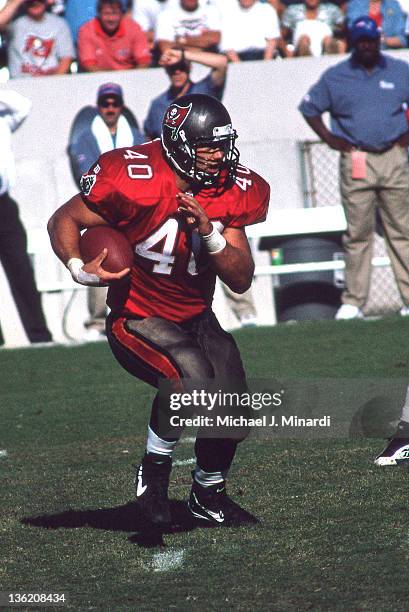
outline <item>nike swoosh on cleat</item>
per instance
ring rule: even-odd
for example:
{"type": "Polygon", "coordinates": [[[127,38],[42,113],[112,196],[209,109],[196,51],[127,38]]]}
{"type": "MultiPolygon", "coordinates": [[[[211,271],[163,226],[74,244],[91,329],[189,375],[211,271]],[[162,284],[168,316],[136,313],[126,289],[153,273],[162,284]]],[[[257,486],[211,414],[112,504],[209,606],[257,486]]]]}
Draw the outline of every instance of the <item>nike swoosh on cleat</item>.
{"type": "Polygon", "coordinates": [[[142,474],[142,466],[140,466],[138,473],[137,491],[136,492],[137,497],[139,497],[143,495],[147,488],[147,485],[143,485],[142,474]]]}
{"type": "Polygon", "coordinates": [[[374,460],[374,464],[377,466],[383,467],[384,466],[393,466],[397,465],[396,460],[389,457],[385,458],[385,457],[381,458],[378,458],[374,460]]]}
{"type": "Polygon", "coordinates": [[[219,511],[218,513],[212,511],[202,506],[198,501],[197,497],[194,492],[193,494],[194,500],[197,505],[204,513],[208,515],[209,516],[207,517],[200,517],[203,518],[207,518],[207,520],[211,520],[208,517],[211,517],[211,518],[220,523],[224,522],[225,517],[223,511],[219,511]]]}

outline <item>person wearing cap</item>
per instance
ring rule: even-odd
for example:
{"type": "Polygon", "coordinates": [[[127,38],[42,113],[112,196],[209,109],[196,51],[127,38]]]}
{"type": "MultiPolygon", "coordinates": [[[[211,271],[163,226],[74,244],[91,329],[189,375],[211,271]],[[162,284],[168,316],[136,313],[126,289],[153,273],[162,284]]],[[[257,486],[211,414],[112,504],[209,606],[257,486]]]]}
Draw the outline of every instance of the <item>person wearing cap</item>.
{"type": "Polygon", "coordinates": [[[298,108],[309,125],[319,137],[333,149],[340,152],[340,190],[347,221],[347,228],[344,238],[346,287],[342,295],[342,305],[336,315],[337,319],[362,318],[369,290],[376,206],[380,213],[391,263],[403,304],[400,314],[409,316],[409,168],[407,154],[409,135],[405,109],[409,102],[409,64],[380,52],[381,34],[375,21],[366,15],[353,22],[350,32],[350,39],[353,52],[348,59],[326,70],[316,84],[312,86],[298,108]],[[321,116],[328,111],[331,117],[330,130],[325,125],[321,116]]]}
{"type": "Polygon", "coordinates": [[[0,30],[7,30],[8,44],[8,53],[10,77],[15,78],[61,74],[68,73],[72,62],[75,56],[75,51],[68,25],[63,18],[47,12],[48,0],[11,0],[0,12],[0,30]],[[24,14],[13,21],[20,8],[24,11],[24,14]]]}
{"type": "Polygon", "coordinates": [[[97,9],[97,16],[81,26],[78,35],[78,52],[80,68],[85,71],[90,72],[113,70],[125,70],[148,67],[151,62],[151,56],[146,35],[138,24],[129,17],[124,14],[124,9],[121,0],[98,0],[97,9]]]}
{"type": "Polygon", "coordinates": [[[281,19],[282,35],[287,44],[286,51],[287,56],[319,56],[323,54],[345,53],[347,45],[345,38],[345,16],[340,7],[333,3],[317,0],[305,0],[301,3],[292,4],[285,9],[281,19]]]}
{"type": "Polygon", "coordinates": [[[168,2],[165,8],[157,15],[154,38],[160,55],[167,49],[174,47],[181,49],[199,50],[211,52],[217,51],[221,40],[221,16],[217,7],[198,0],[178,0],[178,2],[168,2]]]}
{"type": "Polygon", "coordinates": [[[347,27],[350,28],[355,20],[362,15],[367,15],[375,20],[377,24],[381,29],[381,49],[397,49],[407,47],[407,41],[405,31],[406,16],[398,0],[354,0],[348,3],[346,14],[347,27]]]}
{"type": "MultiPolygon", "coordinates": [[[[124,97],[122,88],[117,83],[105,83],[98,88],[96,106],[86,106],[79,111],[74,119],[70,132],[68,150],[73,177],[78,186],[82,177],[102,153],[122,147],[129,147],[143,143],[145,139],[132,112],[124,104],[124,97]]],[[[85,324],[87,331],[85,338],[91,340],[96,340],[105,337],[103,333],[106,314],[106,287],[88,287],[88,304],[89,318],[85,324]]]]}
{"type": "Polygon", "coordinates": [[[165,69],[170,81],[170,87],[151,102],[144,124],[144,131],[148,138],[152,140],[161,136],[162,122],[166,109],[173,100],[186,94],[194,94],[201,93],[213,96],[221,100],[225,84],[227,69],[227,60],[224,55],[196,50],[185,51],[178,49],[168,48],[160,55],[159,64],[165,69]],[[210,73],[195,83],[190,77],[193,62],[211,68],[210,73]]]}

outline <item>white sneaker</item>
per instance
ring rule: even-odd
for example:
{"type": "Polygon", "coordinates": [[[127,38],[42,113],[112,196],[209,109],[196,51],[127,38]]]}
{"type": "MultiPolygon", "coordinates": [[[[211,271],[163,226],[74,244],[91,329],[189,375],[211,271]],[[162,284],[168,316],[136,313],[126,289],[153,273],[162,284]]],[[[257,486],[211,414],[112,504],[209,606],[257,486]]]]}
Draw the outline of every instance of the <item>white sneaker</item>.
{"type": "Polygon", "coordinates": [[[258,323],[256,315],[248,314],[247,315],[243,315],[240,319],[240,325],[245,328],[248,327],[256,327],[258,323]]]}
{"type": "Polygon", "coordinates": [[[404,305],[400,310],[399,313],[402,316],[409,316],[409,306],[404,305]]]}
{"type": "Polygon", "coordinates": [[[86,342],[95,342],[102,341],[106,340],[106,335],[101,331],[95,328],[90,328],[88,329],[87,329],[83,336],[82,340],[86,342]]]}
{"type": "Polygon", "coordinates": [[[337,320],[362,319],[364,318],[363,312],[356,306],[349,304],[343,304],[338,310],[335,316],[336,321],[337,320]]]}

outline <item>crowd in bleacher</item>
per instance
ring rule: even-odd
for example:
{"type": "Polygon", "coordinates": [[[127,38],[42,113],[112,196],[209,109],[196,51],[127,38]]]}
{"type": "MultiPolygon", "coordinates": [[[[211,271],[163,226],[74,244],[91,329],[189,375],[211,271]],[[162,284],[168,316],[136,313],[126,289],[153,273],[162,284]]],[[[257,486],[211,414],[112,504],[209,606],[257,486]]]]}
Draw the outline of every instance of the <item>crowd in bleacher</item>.
{"type": "Polygon", "coordinates": [[[364,14],[371,16],[382,30],[382,49],[395,49],[407,47],[409,0],[337,0],[323,2],[317,0],[188,0],[0,0],[1,61],[8,69],[11,78],[17,77],[67,73],[77,71],[118,70],[156,66],[160,56],[168,47],[218,52],[224,54],[230,62],[253,60],[271,60],[282,57],[318,55],[329,53],[344,53],[348,51],[348,30],[354,20],[364,14]]]}

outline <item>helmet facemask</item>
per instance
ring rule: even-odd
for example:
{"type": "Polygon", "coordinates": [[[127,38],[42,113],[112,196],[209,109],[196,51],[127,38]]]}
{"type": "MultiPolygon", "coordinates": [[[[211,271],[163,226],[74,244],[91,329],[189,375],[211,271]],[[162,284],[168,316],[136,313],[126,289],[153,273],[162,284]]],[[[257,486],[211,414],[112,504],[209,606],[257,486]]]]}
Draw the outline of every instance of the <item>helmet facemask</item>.
{"type": "Polygon", "coordinates": [[[185,178],[205,188],[215,187],[220,188],[225,187],[233,181],[236,173],[236,169],[239,161],[239,152],[235,145],[237,134],[230,124],[219,128],[214,128],[214,132],[220,131],[220,134],[213,137],[199,137],[192,139],[189,144],[183,129],[178,132],[178,143],[175,148],[176,155],[171,152],[168,156],[178,172],[185,178]],[[205,170],[197,168],[197,148],[207,148],[222,149],[224,153],[224,157],[220,162],[220,167],[218,172],[206,172],[205,170]]]}
{"type": "Polygon", "coordinates": [[[214,137],[210,139],[203,137],[195,138],[192,144],[192,154],[193,158],[192,177],[195,182],[206,188],[212,187],[221,188],[228,186],[234,179],[239,158],[239,152],[235,146],[237,135],[231,124],[220,128],[214,128],[214,137]],[[198,149],[206,148],[221,149],[225,155],[219,164],[219,168],[217,172],[206,172],[206,170],[200,170],[197,166],[198,159],[197,154],[198,149]]]}

